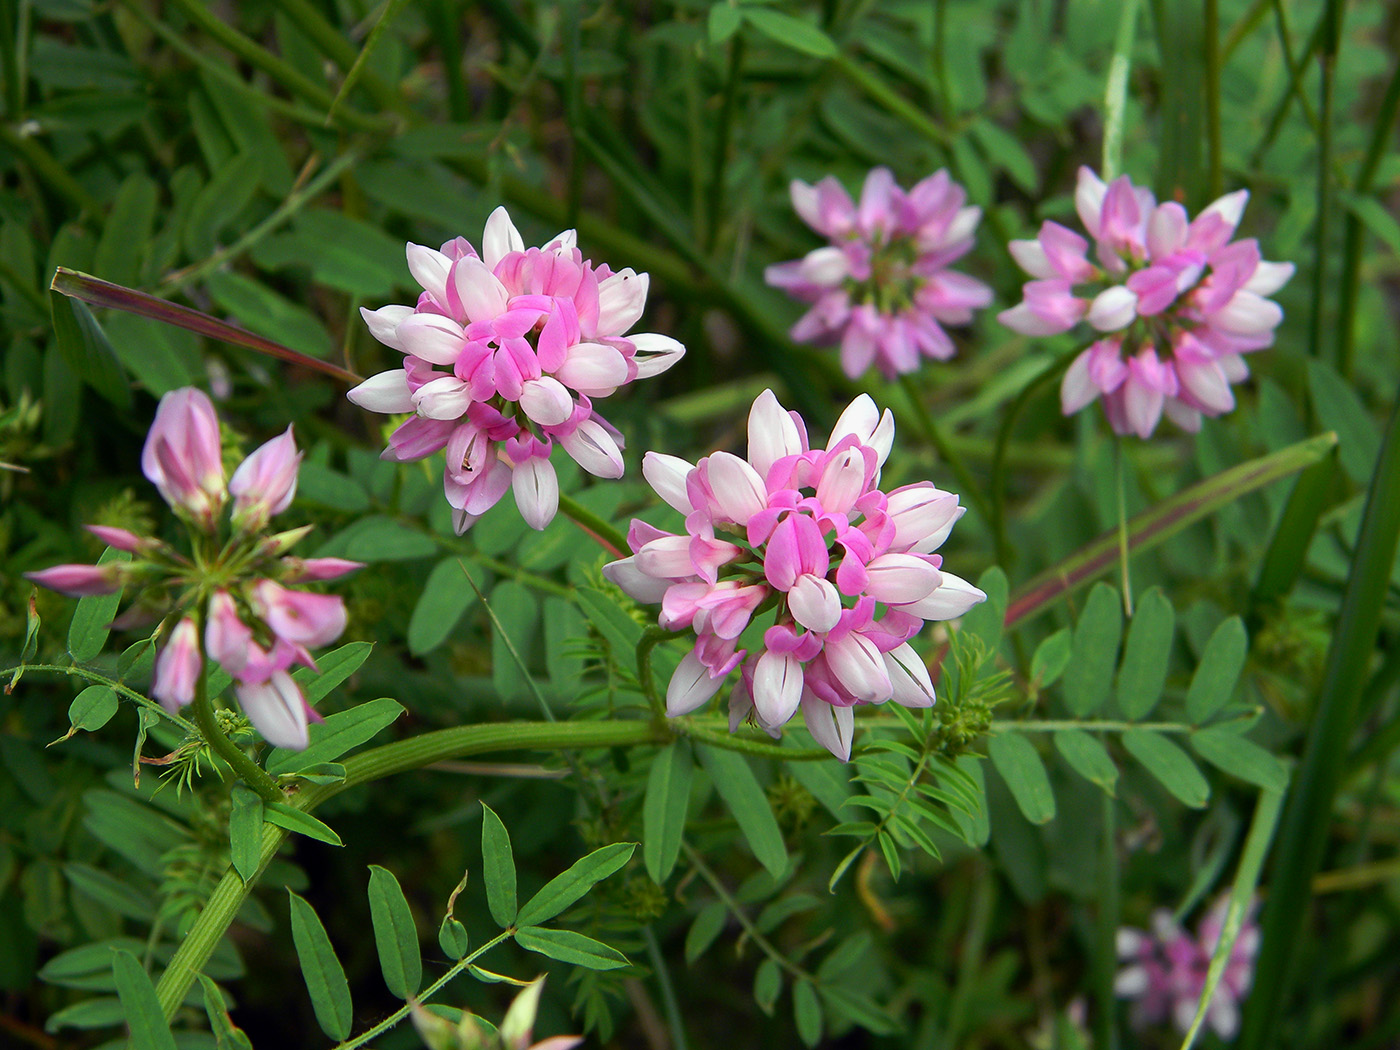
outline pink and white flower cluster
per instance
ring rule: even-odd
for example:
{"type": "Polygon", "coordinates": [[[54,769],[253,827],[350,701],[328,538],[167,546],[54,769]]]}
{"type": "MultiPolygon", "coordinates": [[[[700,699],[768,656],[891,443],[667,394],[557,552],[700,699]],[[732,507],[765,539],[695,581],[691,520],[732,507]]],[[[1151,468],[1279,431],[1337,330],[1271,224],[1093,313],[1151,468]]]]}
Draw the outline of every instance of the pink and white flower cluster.
{"type": "Polygon", "coordinates": [[[695,464],[650,451],[643,459],[643,474],[662,499],[685,516],[685,534],[671,534],[634,519],[628,534],[633,556],[605,565],[604,574],[638,601],[661,604],[660,625],[673,631],[694,630],[697,644],[679,665],[667,689],[666,710],[673,717],[693,711],[717,693],[732,669],[743,669],[730,701],[731,730],[749,715],[773,735],[799,708],[816,741],[844,760],[850,758],[854,704],[893,701],[913,708],[933,705],[934,690],[927,668],[909,642],[927,621],[955,618],[986,597],[982,591],[943,569],[938,549],[964,511],[957,496],[924,481],[884,493],[878,489],[881,468],[892,448],[893,416],[862,394],[843,412],[825,448],[812,449],[801,416],[784,410],[770,390],[754,402],[748,421],[748,459],[717,451],[695,464]],[[767,624],[752,651],[739,648],[741,634],[767,624]]]}
{"type": "Polygon", "coordinates": [[[588,472],[607,479],[623,475],[622,436],[594,410],[592,402],[637,379],[658,375],[684,354],[683,344],[661,334],[626,334],[644,312],[649,276],[584,260],[572,230],[558,235],[541,248],[527,248],[504,208],[496,208],[485,225],[481,253],[460,236],[438,250],[411,243],[406,247],[409,270],[424,290],[414,306],[394,305],[361,312],[376,340],[405,354],[403,367],[378,374],[350,391],[349,399],[369,411],[414,414],[391,434],[383,458],[412,462],[446,449],[445,490],[460,534],[511,489],[526,523],[542,530],[556,514],[559,488],[550,457],[555,441],[588,472]]]}
{"type": "MultiPolygon", "coordinates": [[[[1229,903],[1228,898],[1220,898],[1201,920],[1195,937],[1184,930],[1165,909],[1153,913],[1151,932],[1122,927],[1116,936],[1119,960],[1127,965],[1116,975],[1115,990],[1119,997],[1136,1001],[1131,1015],[1138,1028],[1162,1023],[1169,1018],[1183,1034],[1191,1027],[1203,992],[1210,960],[1220,940],[1229,903]]],[[[1250,911],[1231,950],[1227,965],[1206,1013],[1206,1022],[1222,1039],[1231,1040],[1240,1028],[1240,1006],[1250,987],[1261,935],[1250,911]]]]}
{"type": "Polygon", "coordinates": [[[1256,239],[1232,241],[1249,194],[1239,190],[1213,202],[1193,221],[1177,202],[1157,203],[1152,193],[1122,176],[1107,185],[1088,167],[1080,167],[1075,200],[1079,216],[1094,243],[1093,260],[1089,259],[1090,241],[1058,223],[1045,221],[1036,240],[1013,241],[1009,247],[1018,264],[1034,278],[1025,285],[1023,302],[998,315],[1004,325],[1035,337],[1066,332],[1083,320],[1103,335],[1071,363],[1060,388],[1063,411],[1068,416],[1100,397],[1114,432],[1147,438],[1164,413],[1184,430],[1198,431],[1203,416],[1219,416],[1235,406],[1231,385],[1249,376],[1242,355],[1271,345],[1283,311],[1267,297],[1280,289],[1294,273],[1294,264],[1263,261],[1256,239]]]}
{"type": "Polygon", "coordinates": [[[970,323],[974,311],[991,303],[991,289],[980,281],[947,268],[971,249],[982,209],[965,205],[966,192],[941,170],[904,192],[888,168],[878,167],[866,176],[858,206],[836,178],[829,176],[813,186],[796,179],[791,185],[792,204],[803,221],[831,242],[798,260],[767,267],[766,281],[813,306],[790,331],[794,341],[839,345],[843,370],[853,380],[875,364],[886,378],[918,370],[922,355],[941,360],[952,358],[956,347],[941,325],[970,323]]]}
{"type": "Polygon", "coordinates": [[[183,607],[156,658],[151,693],[172,713],[193,701],[206,656],[221,664],[234,680],[235,693],[250,721],[273,746],[301,749],[307,745],[307,719],[318,719],[289,673],[292,664],[316,667],[309,650],[335,641],[347,623],[342,598],[297,590],[284,584],[331,580],[362,566],[340,558],[299,559],[282,556],[306,530],[261,536],[271,517],[287,509],[295,495],[300,458],[290,429],[253,451],[226,481],[218,420],[207,394],[190,387],[163,396],[142,452],[142,470],[174,510],[202,534],[215,535],[231,496],[231,540],[216,556],[210,549],[193,561],[158,539],[107,526],[87,527],[111,548],[131,553],[135,560],[101,565],[61,565],[26,575],[37,584],[71,595],[111,594],[134,581],[178,595],[183,607]]]}

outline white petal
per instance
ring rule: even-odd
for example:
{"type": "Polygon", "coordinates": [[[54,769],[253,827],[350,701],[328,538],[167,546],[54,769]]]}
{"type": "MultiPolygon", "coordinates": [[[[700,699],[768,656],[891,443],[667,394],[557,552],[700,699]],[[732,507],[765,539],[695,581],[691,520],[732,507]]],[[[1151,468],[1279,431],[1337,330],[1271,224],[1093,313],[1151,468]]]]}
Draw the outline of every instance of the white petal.
{"type": "Polygon", "coordinates": [[[402,351],[403,349],[395,333],[396,326],[415,312],[413,307],[401,305],[389,305],[375,310],[371,310],[361,307],[360,312],[372,336],[384,345],[402,351]]]}
{"type": "Polygon", "coordinates": [[[781,406],[771,389],[767,389],[755,399],[748,418],[748,459],[760,476],[766,477],[773,463],[786,456],[802,453],[801,437],[789,412],[781,406]]]}
{"type": "Polygon", "coordinates": [[[707,472],[712,493],[720,511],[728,520],[740,524],[746,524],[750,518],[766,508],[766,491],[763,480],[748,462],[726,452],[717,452],[708,457],[707,472]]]}
{"type": "Polygon", "coordinates": [[[577,344],[569,349],[563,364],[553,373],[561,382],[589,397],[602,397],[610,394],[627,381],[628,368],[626,360],[620,351],[606,344],[586,342],[577,344]]]}
{"type": "Polygon", "coordinates": [[[641,333],[627,338],[633,343],[636,352],[633,361],[637,369],[636,378],[641,379],[650,378],[668,370],[684,356],[686,347],[678,341],[668,336],[650,333],[641,333]]]}
{"type": "Polygon", "coordinates": [[[473,402],[468,385],[452,376],[445,376],[422,385],[412,396],[418,414],[429,419],[450,420],[457,419],[464,415],[473,402]]]}
{"type": "Polygon", "coordinates": [[[533,457],[514,467],[512,485],[517,505],[526,523],[533,529],[542,530],[552,521],[557,511],[559,494],[556,472],[547,458],[533,457]]]}
{"type": "Polygon", "coordinates": [[[973,606],[986,600],[986,593],[954,574],[941,570],[941,584],[923,600],[899,607],[903,611],[909,612],[926,620],[947,620],[961,616],[973,606]]]}
{"type": "Polygon", "coordinates": [[[624,463],[621,451],[613,437],[596,421],[590,419],[582,422],[573,430],[558,439],[567,453],[584,469],[595,476],[607,479],[620,478],[624,472],[624,463]]]}
{"type": "Polygon", "coordinates": [[[851,708],[833,706],[807,691],[801,701],[801,707],[806,725],[814,740],[843,762],[849,761],[853,730],[853,712],[851,708]]]}
{"type": "Polygon", "coordinates": [[[305,707],[299,688],[285,671],[276,671],[266,683],[254,685],[237,684],[235,691],[241,705],[250,720],[267,742],[274,746],[294,750],[302,750],[307,746],[308,736],[305,707]]]}
{"type": "Polygon", "coordinates": [[[920,708],[932,706],[935,702],[935,692],[927,667],[922,659],[908,643],[904,643],[889,652],[882,654],[886,669],[894,689],[893,700],[903,706],[920,708]]]}
{"type": "Polygon", "coordinates": [[[1089,168],[1082,166],[1078,172],[1078,179],[1075,194],[1076,208],[1083,224],[1093,238],[1097,238],[1099,234],[1103,203],[1107,190],[1106,184],[1089,168]]]}
{"type": "Polygon", "coordinates": [[[948,245],[956,244],[973,236],[982,216],[982,208],[974,205],[960,208],[941,239],[943,244],[948,245]]]}
{"type": "Polygon", "coordinates": [[[620,336],[629,330],[640,318],[644,310],[649,288],[649,275],[645,273],[637,274],[629,267],[610,276],[599,283],[599,316],[597,326],[598,335],[604,338],[620,336]]]}
{"type": "Polygon", "coordinates": [[[465,345],[465,334],[460,325],[445,316],[423,313],[412,315],[400,323],[396,331],[396,336],[404,352],[425,361],[438,365],[451,366],[455,364],[465,345]]]}
{"type": "Polygon", "coordinates": [[[512,251],[525,251],[523,239],[503,206],[499,206],[490,215],[485,225],[482,243],[482,259],[486,267],[493,271],[502,258],[512,251]]]}
{"type": "Polygon", "coordinates": [[[643,456],[642,475],[664,501],[684,515],[688,515],[694,511],[686,490],[686,478],[693,469],[694,465],[675,456],[649,451],[643,456]]]}
{"type": "Polygon", "coordinates": [[[840,248],[830,246],[812,250],[802,259],[799,271],[802,277],[813,284],[828,288],[833,288],[841,284],[849,274],[849,265],[845,254],[840,248]]]}
{"type": "Polygon", "coordinates": [[[791,655],[767,651],[760,657],[754,670],[752,690],[754,706],[759,718],[766,726],[775,727],[786,723],[796,710],[802,695],[804,676],[801,662],[791,655]]]}
{"type": "Polygon", "coordinates": [[[531,420],[543,426],[557,426],[568,420],[572,414],[574,406],[573,398],[567,388],[557,379],[550,376],[544,376],[538,379],[528,380],[523,384],[519,402],[522,409],[531,420]]]}
{"type": "Polygon", "coordinates": [[[1254,274],[1244,286],[1243,290],[1262,296],[1268,296],[1280,290],[1291,278],[1296,270],[1292,262],[1280,262],[1260,261],[1254,274]]]}
{"type": "Polygon", "coordinates": [[[1093,383],[1090,372],[1091,351],[1086,350],[1075,358],[1066,372],[1062,381],[1061,392],[1062,413],[1067,416],[1073,414],[1096,399],[1100,393],[1099,388],[1093,383]]]}
{"type": "Polygon", "coordinates": [[[406,378],[407,373],[403,368],[380,373],[364,381],[347,393],[347,398],[360,407],[368,411],[390,414],[415,412],[415,406],[406,378]]]}
{"type": "Polygon", "coordinates": [[[719,691],[726,676],[710,677],[708,669],[702,664],[696,652],[692,651],[679,664],[668,685],[666,700],[666,712],[669,717],[676,717],[690,713],[704,704],[719,691]]]}
{"type": "Polygon", "coordinates": [[[415,280],[442,306],[446,306],[446,283],[451,267],[451,260],[441,252],[426,246],[410,243],[406,247],[406,255],[408,267],[415,280]]]}
{"type": "Polygon", "coordinates": [[[1090,325],[1100,331],[1117,331],[1129,325],[1136,318],[1137,295],[1125,286],[1117,285],[1106,289],[1097,295],[1090,306],[1086,319],[1090,325]]]}
{"type": "Polygon", "coordinates": [[[1248,200],[1249,194],[1248,190],[1239,190],[1225,195],[1208,205],[1201,213],[1202,217],[1209,214],[1218,214],[1223,218],[1233,232],[1240,222],[1242,214],[1248,200]]]}
{"type": "Polygon", "coordinates": [[[1014,260],[1027,274],[1037,279],[1057,279],[1060,275],[1050,263],[1046,251],[1038,240],[1014,240],[1009,242],[1008,249],[1014,260]]]}
{"type": "Polygon", "coordinates": [[[877,557],[868,563],[869,582],[864,591],[881,603],[906,605],[927,597],[939,587],[943,575],[938,569],[920,557],[909,554],[887,553],[877,557]]]}
{"type": "Polygon", "coordinates": [[[661,602],[673,581],[654,577],[641,571],[637,566],[635,556],[608,563],[602,567],[602,575],[615,584],[637,601],[646,604],[656,604],[661,602]]]}
{"type": "Polygon", "coordinates": [[[1211,323],[1230,333],[1246,335],[1255,335],[1270,332],[1283,320],[1282,310],[1276,303],[1251,292],[1242,290],[1237,292],[1222,308],[1208,317],[1211,323]]]}
{"type": "Polygon", "coordinates": [[[468,257],[459,261],[454,272],[455,287],[467,319],[473,322],[493,319],[507,308],[508,294],[504,286],[480,260],[468,257]]]}
{"type": "Polygon", "coordinates": [[[838,622],[842,608],[839,595],[832,582],[811,574],[802,574],[787,595],[788,608],[799,624],[811,631],[822,633],[832,630],[838,622]]]}

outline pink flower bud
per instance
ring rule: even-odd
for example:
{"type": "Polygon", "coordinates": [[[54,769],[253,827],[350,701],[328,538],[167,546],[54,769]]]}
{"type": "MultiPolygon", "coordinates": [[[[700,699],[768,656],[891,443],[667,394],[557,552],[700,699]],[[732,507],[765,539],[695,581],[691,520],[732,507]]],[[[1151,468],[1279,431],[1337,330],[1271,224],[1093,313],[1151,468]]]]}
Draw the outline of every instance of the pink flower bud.
{"type": "Polygon", "coordinates": [[[39,571],[24,573],[26,578],[39,585],[54,591],[76,597],[111,594],[121,589],[126,565],[119,562],[111,562],[105,565],[63,564],[39,571]]]}
{"type": "Polygon", "coordinates": [[[261,530],[272,516],[280,513],[289,506],[295,494],[301,454],[297,449],[290,425],[283,434],[266,442],[247,457],[235,471],[229,483],[229,491],[235,498],[233,516],[235,527],[241,531],[254,532],[261,530]]]}
{"type": "Polygon", "coordinates": [[[207,531],[212,531],[227,495],[225,486],[218,419],[207,395],[195,388],[182,388],[167,393],[161,400],[142,453],[142,471],[174,509],[187,515],[207,531]]]}
{"type": "Polygon", "coordinates": [[[289,583],[318,582],[334,580],[364,567],[363,563],[335,557],[301,559],[289,558],[284,560],[286,575],[282,578],[289,583]]]}
{"type": "Polygon", "coordinates": [[[149,538],[139,536],[125,529],[110,526],[87,524],[85,528],[105,544],[114,549],[134,553],[142,548],[155,542],[149,538]]]}
{"type": "Polygon", "coordinates": [[[235,692],[246,715],[266,740],[274,746],[294,750],[303,750],[308,744],[308,708],[299,687],[286,671],[274,671],[265,682],[253,684],[240,684],[235,687],[235,692]]]}
{"type": "Polygon", "coordinates": [[[220,664],[232,675],[237,676],[248,662],[252,640],[252,630],[240,619],[234,600],[227,591],[219,590],[209,601],[205,637],[206,651],[211,658],[220,664]]]}
{"type": "Polygon", "coordinates": [[[172,715],[181,707],[193,701],[195,689],[202,667],[197,626],[191,618],[185,617],[177,624],[155,662],[151,693],[172,715]]]}

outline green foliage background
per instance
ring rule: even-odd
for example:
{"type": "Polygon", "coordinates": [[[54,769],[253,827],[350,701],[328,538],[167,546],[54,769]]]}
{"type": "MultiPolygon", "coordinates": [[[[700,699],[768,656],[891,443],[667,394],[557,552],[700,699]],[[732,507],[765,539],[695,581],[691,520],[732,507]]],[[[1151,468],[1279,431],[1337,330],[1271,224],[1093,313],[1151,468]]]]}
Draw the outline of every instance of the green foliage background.
{"type": "MultiPolygon", "coordinates": [[[[1133,560],[1139,615],[1125,628],[1108,584],[1078,590],[1001,629],[1027,583],[1117,524],[1114,448],[1096,408],[1063,420],[1051,371],[1075,343],[1013,336],[986,311],[958,337],[960,353],[900,386],[842,377],[833,355],[786,339],[799,308],[762,283],[762,268],[817,246],[788,205],[788,181],[834,174],[852,189],[878,163],[907,185],[946,166],[987,214],[964,264],[1012,306],[1022,279],[1004,244],[1071,213],[1075,168],[1100,163],[1104,88],[1122,8],[1118,0],[833,0],[812,4],[263,0],[211,7],[196,0],[0,2],[0,501],[0,664],[15,665],[30,643],[26,571],[102,554],[81,522],[170,529],[137,463],[158,395],[191,382],[216,390],[233,444],[249,449],[292,421],[307,456],[292,517],[317,524],[311,548],[373,563],[344,587],[352,613],[340,664],[324,661],[326,714],[390,696],[406,708],[375,743],[449,726],[540,716],[595,720],[642,704],[632,656],[644,617],[599,581],[600,549],[563,518],[536,535],[506,500],[463,538],[453,536],[434,467],[379,462],[383,433],[325,375],[123,313],[93,313],[48,290],[58,265],[189,304],[306,354],[369,375],[393,363],[360,322],[357,308],[412,300],[402,243],[478,237],[489,211],[504,202],[530,244],[574,226],[585,256],[652,274],[643,328],[685,341],[682,364],[603,406],[628,437],[628,479],[604,485],[562,469],[562,488],[619,526],[636,510],[659,521],[637,466],[646,448],[690,456],[741,444],[747,404],[770,384],[821,434],[859,389],[895,410],[901,433],[885,488],[928,477],[994,509],[968,513],[944,551],[948,566],[995,596],[955,637],[933,716],[907,723],[888,711],[862,722],[867,749],[854,766],[740,757],[701,742],[508,754],[410,772],[338,795],[317,810],[345,847],[297,837],[270,866],[206,971],[257,1046],[313,1045],[340,1020],[306,994],[292,891],[309,904],[344,970],[357,1033],[396,1009],[371,929],[371,864],[394,875],[434,976],[449,964],[434,935],[464,870],[471,874],[455,913],[475,947],[494,934],[479,848],[484,801],[508,827],[523,900],[588,851],[631,841],[645,846],[562,921],[626,953],[629,969],[578,970],[508,946],[482,965],[526,979],[552,967],[539,1032],[588,1030],[598,1046],[790,1046],[997,1047],[1086,1046],[1076,1018],[1087,1003],[1094,1045],[1179,1046],[1174,1032],[1131,1033],[1112,1003],[1112,930],[1167,906],[1189,915],[1249,865],[1246,831],[1286,785],[1288,810],[1263,882],[1292,901],[1302,933],[1273,918],[1245,1045],[1383,1047],[1400,1034],[1400,787],[1390,759],[1400,738],[1400,573],[1360,530],[1365,507],[1394,511],[1399,472],[1373,474],[1397,380],[1397,10],[1385,3],[1216,0],[1143,3],[1132,41],[1122,170],[1195,211],[1225,190],[1252,191],[1242,231],[1299,272],[1278,296],[1287,318],[1229,417],[1126,446],[1129,512],[1324,431],[1337,434],[1253,492],[1218,491],[1210,514],[1133,560]],[[932,812],[901,821],[900,781],[917,780],[932,812]],[[1374,617],[1346,589],[1354,575],[1377,582],[1374,617]],[[646,834],[686,816],[683,844],[646,834]],[[976,485],[960,489],[939,439],[976,485]],[[646,813],[663,787],[682,801],[646,813]]],[[[133,789],[132,744],[159,758],[183,739],[100,682],[30,669],[0,703],[0,1042],[36,1047],[101,1045],[143,994],[136,973],[158,974],[229,860],[229,823],[240,802],[209,776],[181,794],[148,764],[133,789]]],[[[112,612],[40,592],[36,664],[71,665],[143,689],[152,657],[136,633],[104,636],[112,612]]],[[[192,991],[174,1026],[179,1047],[237,1045],[204,1008],[212,983],[192,991]]],[[[462,979],[442,1000],[499,1018],[514,989],[462,979]]],[[[680,651],[663,644],[653,657],[663,680],[680,651]]],[[[416,1045],[406,1025],[374,1045],[416,1045]]]]}

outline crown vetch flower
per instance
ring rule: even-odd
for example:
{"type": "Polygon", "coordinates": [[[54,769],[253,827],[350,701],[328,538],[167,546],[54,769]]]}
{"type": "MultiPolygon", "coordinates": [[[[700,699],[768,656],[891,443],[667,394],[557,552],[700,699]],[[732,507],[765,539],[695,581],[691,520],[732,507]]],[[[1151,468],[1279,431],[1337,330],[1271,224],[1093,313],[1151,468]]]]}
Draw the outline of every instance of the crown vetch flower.
{"type": "MultiPolygon", "coordinates": [[[[1203,992],[1210,961],[1221,936],[1230,900],[1222,896],[1201,920],[1194,937],[1182,928],[1165,909],[1154,912],[1150,932],[1126,927],[1117,932],[1117,951],[1123,966],[1115,980],[1115,993],[1121,998],[1135,1000],[1131,1018],[1138,1028],[1161,1023],[1169,1018],[1181,1033],[1189,1030],[1203,992]]],[[[1259,928],[1252,918],[1256,905],[1252,903],[1205,1016],[1208,1024],[1224,1040],[1232,1039],[1240,1027],[1240,1006],[1249,989],[1260,941],[1259,928]]]]}
{"type": "Polygon", "coordinates": [[[893,445],[893,416],[862,394],[842,414],[825,448],[812,449],[801,417],[784,409],[770,390],[755,400],[748,421],[748,459],[718,451],[694,464],[650,451],[643,459],[643,474],[662,499],[685,515],[685,535],[673,535],[634,519],[627,537],[633,556],[605,565],[604,574],[638,601],[661,604],[659,623],[672,631],[694,630],[697,644],[676,669],[667,691],[667,714],[685,715],[717,694],[732,669],[742,668],[731,699],[731,729],[747,716],[773,734],[800,709],[812,736],[844,761],[850,756],[854,704],[893,701],[917,708],[934,704],[930,673],[909,642],[927,620],[959,617],[986,594],[942,568],[941,556],[934,553],[963,512],[957,497],[923,481],[885,493],[878,490],[880,471],[893,445]],[[753,649],[738,648],[747,631],[753,649]]]}
{"type": "Polygon", "coordinates": [[[1061,400],[1066,416],[1101,398],[1112,429],[1118,433],[1149,437],[1164,413],[1183,429],[1197,431],[1203,416],[1218,416],[1234,408],[1231,386],[1249,376],[1242,355],[1271,345],[1283,311],[1267,297],[1280,289],[1294,273],[1294,264],[1263,261],[1255,239],[1232,241],[1249,194],[1241,189],[1218,199],[1192,221],[1178,202],[1157,203],[1151,192],[1123,176],[1106,185],[1090,168],[1080,167],[1075,201],[1079,215],[1093,242],[1093,260],[1089,259],[1090,241],[1060,224],[1045,221],[1036,240],[1011,241],[1011,255],[1033,279],[1025,285],[1023,301],[998,315],[1003,324],[1026,335],[1050,335],[1068,331],[1082,321],[1103,335],[1074,360],[1062,381],[1061,400]]]}
{"type": "Polygon", "coordinates": [[[250,721],[274,747],[305,748],[308,720],[319,720],[288,672],[293,664],[315,667],[310,649],[332,643],[344,630],[347,615],[341,597],[297,591],[286,584],[335,579],[362,566],[341,558],[300,559],[282,556],[308,528],[262,536],[270,517],[288,508],[294,496],[300,458],[290,428],[249,455],[225,485],[218,420],[206,394],[189,387],[167,394],[161,401],[143,452],[143,469],[172,507],[202,533],[205,546],[219,532],[222,512],[232,494],[231,535],[223,549],[192,560],[159,539],[104,525],[87,528],[110,546],[134,554],[133,561],[93,565],[62,565],[26,575],[40,585],[71,595],[108,594],[134,582],[143,585],[158,605],[181,615],[166,636],[155,661],[151,692],[171,713],[192,702],[206,656],[223,666],[235,680],[235,693],[250,721]]]}
{"type": "Polygon", "coordinates": [[[764,274],[768,283],[813,306],[790,331],[794,341],[839,345],[843,369],[850,378],[858,378],[874,363],[886,378],[917,370],[922,355],[941,360],[952,357],[956,348],[941,325],[970,323],[974,310],[989,305],[993,294],[987,284],[947,268],[972,248],[981,208],[965,205],[966,193],[942,169],[904,192],[888,168],[878,167],[867,175],[858,205],[831,175],[812,186],[794,179],[790,190],[794,208],[807,224],[831,242],[800,260],[769,266],[764,274]]]}
{"type": "Polygon", "coordinates": [[[392,433],[383,458],[410,462],[446,449],[445,491],[461,533],[512,488],[523,517],[533,528],[543,529],[557,512],[558,488],[550,457],[556,442],[589,473],[612,479],[623,475],[622,436],[594,410],[592,402],[637,379],[658,375],[679,360],[685,348],[676,340],[658,334],[626,334],[644,312],[649,276],[586,261],[576,246],[575,231],[561,233],[541,248],[527,248],[504,208],[496,208],[485,226],[481,253],[460,236],[437,250],[410,243],[407,248],[409,269],[424,290],[414,306],[393,305],[361,312],[374,338],[405,355],[403,367],[378,374],[348,392],[350,400],[369,411],[414,415],[392,433]]]}

